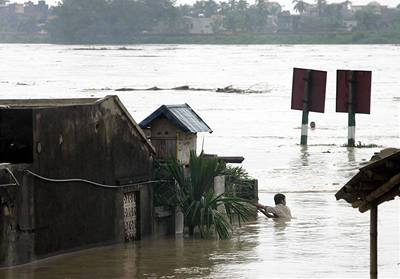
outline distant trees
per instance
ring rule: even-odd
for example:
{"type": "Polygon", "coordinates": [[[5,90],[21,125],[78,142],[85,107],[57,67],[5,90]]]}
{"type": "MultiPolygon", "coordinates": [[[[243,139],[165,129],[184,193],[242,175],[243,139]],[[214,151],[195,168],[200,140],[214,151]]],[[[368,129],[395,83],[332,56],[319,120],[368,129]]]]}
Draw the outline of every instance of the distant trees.
{"type": "Polygon", "coordinates": [[[60,42],[121,42],[139,33],[147,32],[155,28],[159,25],[165,33],[170,31],[177,25],[175,21],[178,19],[178,12],[170,0],[141,0],[137,1],[131,0],[64,0],[61,4],[54,9],[55,18],[49,25],[50,34],[53,41],[60,42]]]}
{"type": "MultiPolygon", "coordinates": [[[[358,30],[376,30],[388,27],[398,30],[400,15],[395,14],[389,17],[382,18],[379,6],[373,5],[367,5],[353,16],[349,11],[349,2],[327,4],[326,0],[317,0],[316,5],[312,6],[303,0],[293,0],[294,9],[301,17],[296,16],[292,17],[288,11],[282,14],[282,8],[279,3],[266,0],[255,0],[254,4],[250,4],[245,0],[225,0],[221,2],[217,0],[198,0],[192,5],[187,5],[174,6],[175,0],[64,0],[53,11],[53,19],[47,26],[51,39],[55,42],[84,43],[95,42],[100,43],[129,42],[129,39],[141,34],[155,33],[159,34],[184,33],[187,28],[188,20],[184,16],[212,18],[211,27],[214,32],[235,33],[239,32],[252,33],[274,32],[280,30],[293,31],[329,31],[346,30],[344,19],[357,20],[358,30]]],[[[0,17],[0,30],[31,30],[35,25],[26,18],[21,17],[16,23],[14,19],[0,17]]],[[[0,0],[0,4],[8,1],[0,0]]]]}
{"type": "Polygon", "coordinates": [[[214,15],[218,14],[219,10],[219,6],[215,1],[211,0],[206,0],[208,1],[197,1],[193,4],[192,9],[192,15],[195,16],[199,16],[210,17],[214,15]]]}
{"type": "Polygon", "coordinates": [[[327,4],[326,0],[317,0],[318,16],[322,16],[324,13],[325,7],[326,9],[327,4]]]}
{"type": "MultiPolygon", "coordinates": [[[[0,12],[0,33],[34,33],[40,30],[37,24],[37,21],[32,17],[22,14],[12,12],[6,9],[2,9],[0,12]]],[[[8,1],[6,0],[0,0],[0,5],[5,5],[8,1]]]]}
{"type": "Polygon", "coordinates": [[[306,9],[307,5],[310,5],[302,0],[293,0],[292,3],[295,4],[293,8],[296,11],[301,15],[303,14],[306,9]]]}
{"type": "Polygon", "coordinates": [[[213,17],[216,25],[220,26],[217,30],[223,30],[227,32],[261,32],[265,30],[267,23],[268,16],[277,15],[281,12],[282,8],[277,2],[270,2],[266,0],[256,0],[254,4],[250,5],[246,0],[233,0],[223,1],[218,3],[212,0],[203,0],[195,2],[194,6],[184,5],[179,6],[179,10],[183,16],[202,17],[213,17]]]}
{"type": "Polygon", "coordinates": [[[372,8],[367,7],[367,8],[357,11],[355,15],[358,24],[358,28],[362,30],[377,30],[380,26],[381,15],[380,14],[375,12],[372,8]]]}

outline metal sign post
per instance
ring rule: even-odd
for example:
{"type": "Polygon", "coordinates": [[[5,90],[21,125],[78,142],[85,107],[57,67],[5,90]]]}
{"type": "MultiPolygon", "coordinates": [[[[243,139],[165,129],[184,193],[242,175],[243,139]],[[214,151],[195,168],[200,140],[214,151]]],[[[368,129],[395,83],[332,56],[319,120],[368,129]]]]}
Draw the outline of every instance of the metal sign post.
{"type": "Polygon", "coordinates": [[[354,75],[353,71],[349,71],[348,74],[348,86],[349,90],[348,95],[348,147],[354,147],[355,145],[355,110],[356,90],[354,90],[355,85],[354,80],[354,75]]]}
{"type": "Polygon", "coordinates": [[[341,70],[337,70],[337,81],[336,112],[348,112],[348,147],[355,147],[355,128],[356,124],[355,117],[355,113],[363,113],[368,114],[370,113],[371,79],[371,71],[359,71],[341,70]]]}
{"type": "Polygon", "coordinates": [[[309,84],[311,83],[311,72],[310,70],[306,70],[304,78],[304,87],[303,108],[302,118],[301,135],[301,139],[300,144],[303,145],[307,145],[308,133],[308,120],[309,112],[310,88],[309,84]]]}
{"type": "Polygon", "coordinates": [[[302,145],[307,145],[308,137],[308,118],[309,112],[317,112],[324,113],[326,82],[326,72],[306,69],[294,68],[293,75],[291,109],[298,110],[302,110],[301,138],[300,143],[302,145]]]}

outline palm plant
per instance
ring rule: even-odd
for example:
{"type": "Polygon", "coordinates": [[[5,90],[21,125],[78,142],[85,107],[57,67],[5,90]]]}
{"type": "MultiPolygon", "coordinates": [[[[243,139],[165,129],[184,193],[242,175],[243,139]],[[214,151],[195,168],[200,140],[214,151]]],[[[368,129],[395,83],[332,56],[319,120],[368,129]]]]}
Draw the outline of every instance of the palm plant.
{"type": "Polygon", "coordinates": [[[182,164],[175,160],[171,161],[167,166],[168,171],[176,181],[175,190],[176,205],[181,209],[185,217],[185,224],[189,229],[189,234],[193,235],[196,228],[197,228],[202,238],[209,237],[214,230],[221,239],[226,239],[230,237],[232,229],[232,224],[236,217],[239,221],[246,220],[252,215],[252,211],[247,202],[237,197],[225,197],[223,194],[219,195],[215,195],[213,187],[214,177],[220,175],[226,166],[215,158],[205,158],[203,154],[197,156],[195,152],[190,152],[189,173],[185,175],[185,170],[182,164]]]}
{"type": "Polygon", "coordinates": [[[306,8],[309,4],[301,0],[293,0],[292,3],[295,4],[293,8],[296,11],[301,15],[305,12],[306,8]]]}

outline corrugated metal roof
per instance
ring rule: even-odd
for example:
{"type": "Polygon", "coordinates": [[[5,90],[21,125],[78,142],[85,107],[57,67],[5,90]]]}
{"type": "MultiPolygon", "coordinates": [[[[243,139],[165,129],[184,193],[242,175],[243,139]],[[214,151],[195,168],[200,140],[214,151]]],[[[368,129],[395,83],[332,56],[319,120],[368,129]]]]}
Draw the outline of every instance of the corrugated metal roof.
{"type": "Polygon", "coordinates": [[[162,116],[168,119],[180,129],[185,132],[188,133],[209,132],[212,133],[211,129],[194,111],[188,104],[183,104],[179,105],[164,105],[159,108],[141,122],[139,123],[140,127],[145,128],[152,125],[150,123],[162,116]]]}

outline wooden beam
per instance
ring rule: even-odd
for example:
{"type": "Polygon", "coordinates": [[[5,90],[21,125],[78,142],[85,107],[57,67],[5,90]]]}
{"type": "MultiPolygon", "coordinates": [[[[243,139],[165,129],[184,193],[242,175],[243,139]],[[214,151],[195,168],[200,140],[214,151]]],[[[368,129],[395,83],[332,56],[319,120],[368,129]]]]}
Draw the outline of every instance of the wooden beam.
{"type": "Polygon", "coordinates": [[[354,200],[356,201],[352,202],[352,207],[355,208],[360,207],[363,203],[363,201],[361,200],[354,200]]]}
{"type": "Polygon", "coordinates": [[[398,173],[398,174],[389,179],[390,180],[383,184],[378,188],[367,196],[365,200],[368,202],[370,202],[378,198],[384,194],[390,191],[391,189],[400,184],[400,173],[398,173]]]}
{"type": "Polygon", "coordinates": [[[372,208],[382,203],[383,202],[391,200],[400,195],[400,188],[396,187],[394,188],[382,196],[375,200],[369,203],[365,203],[359,207],[359,211],[362,213],[363,213],[372,208]]]}
{"type": "Polygon", "coordinates": [[[400,170],[400,163],[398,161],[392,160],[386,160],[386,161],[385,165],[387,169],[394,170],[398,170],[396,171],[400,170]]]}
{"type": "Polygon", "coordinates": [[[368,178],[372,180],[384,181],[388,179],[388,177],[381,173],[374,172],[373,170],[369,169],[370,170],[366,170],[365,172],[368,178]]]}
{"type": "Polygon", "coordinates": [[[244,161],[244,157],[240,156],[218,156],[218,159],[222,160],[226,163],[242,163],[244,161]]]}
{"type": "Polygon", "coordinates": [[[378,254],[377,239],[378,233],[377,226],[378,208],[379,207],[375,206],[371,209],[370,214],[370,278],[373,279],[377,279],[378,277],[378,254]]]}

